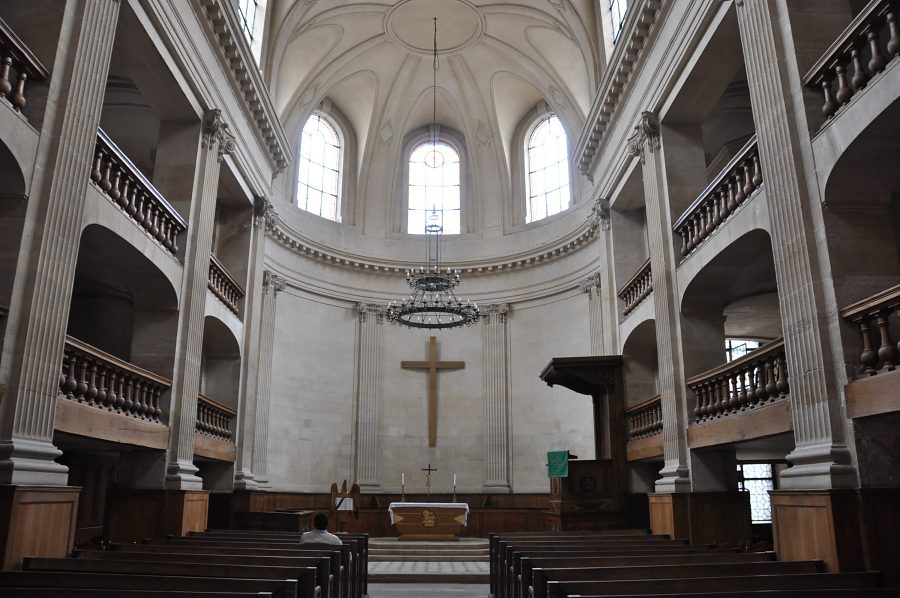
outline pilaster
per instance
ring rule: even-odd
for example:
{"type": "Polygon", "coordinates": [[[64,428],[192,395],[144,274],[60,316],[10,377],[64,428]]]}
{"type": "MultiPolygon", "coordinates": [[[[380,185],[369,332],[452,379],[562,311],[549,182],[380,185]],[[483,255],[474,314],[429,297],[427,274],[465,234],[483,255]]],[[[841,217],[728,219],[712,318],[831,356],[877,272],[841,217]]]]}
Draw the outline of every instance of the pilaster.
{"type": "Polygon", "coordinates": [[[356,432],[354,436],[354,449],[355,477],[361,489],[380,491],[380,466],[381,448],[379,444],[380,431],[379,386],[381,339],[385,311],[384,307],[359,303],[356,308],[358,319],[356,382],[356,432]]]}
{"type": "Polygon", "coordinates": [[[264,270],[260,321],[260,332],[257,371],[255,433],[253,439],[252,467],[258,487],[263,488],[268,487],[267,458],[270,400],[277,294],[286,288],[286,280],[268,270],[264,270]]]}
{"type": "Polygon", "coordinates": [[[588,305],[590,333],[590,355],[600,355],[604,354],[603,345],[603,306],[601,292],[601,272],[596,272],[586,279],[579,283],[579,290],[588,295],[588,305]]]}
{"type": "Polygon", "coordinates": [[[482,335],[484,360],[483,377],[485,402],[484,407],[484,456],[485,470],[483,491],[488,492],[510,492],[511,453],[509,411],[509,371],[508,326],[509,304],[490,304],[482,308],[482,335]]]}
{"type": "Polygon", "coordinates": [[[827,308],[822,282],[822,268],[817,251],[813,202],[805,179],[801,174],[805,169],[801,140],[806,133],[803,116],[798,114],[791,99],[791,90],[802,88],[798,73],[788,68],[787,62],[796,59],[780,25],[788,16],[779,12],[785,3],[755,1],[736,3],[737,14],[762,167],[765,172],[773,255],[788,368],[791,373],[791,407],[794,427],[795,449],[786,457],[794,465],[781,474],[781,489],[822,489],[854,486],[857,477],[845,440],[833,359],[827,335],[827,308]]]}
{"type": "Polygon", "coordinates": [[[197,398],[200,386],[202,343],[210,257],[213,234],[220,168],[223,157],[234,150],[234,138],[218,109],[210,109],[204,116],[200,146],[185,247],[184,269],[176,344],[176,353],[170,403],[170,422],[171,433],[165,486],[170,489],[191,490],[202,490],[202,480],[196,474],[198,470],[193,463],[193,453],[197,398]]]}
{"type": "Polygon", "coordinates": [[[678,309],[674,276],[676,262],[673,249],[666,181],[666,173],[658,118],[653,112],[643,112],[634,133],[628,142],[628,153],[641,159],[653,289],[652,297],[655,312],[659,386],[663,416],[664,464],[656,484],[656,492],[682,492],[690,490],[686,428],[685,399],[686,387],[680,350],[678,309]]]}
{"type": "Polygon", "coordinates": [[[54,106],[43,124],[34,172],[45,173],[35,184],[28,202],[27,218],[4,346],[6,353],[0,376],[0,484],[66,485],[68,468],[53,461],[62,453],[52,444],[58,381],[78,252],[85,198],[120,4],[110,0],[85,0],[72,3],[64,19],[55,67],[51,77],[48,103],[54,106]]]}
{"type": "Polygon", "coordinates": [[[256,405],[257,401],[258,361],[253,357],[259,355],[259,347],[261,323],[261,305],[263,298],[263,287],[266,226],[274,219],[274,210],[270,201],[266,198],[256,197],[254,206],[253,228],[249,260],[248,291],[245,302],[240,397],[238,415],[237,448],[234,483],[235,489],[251,490],[258,487],[252,469],[253,449],[256,427],[256,405]]]}

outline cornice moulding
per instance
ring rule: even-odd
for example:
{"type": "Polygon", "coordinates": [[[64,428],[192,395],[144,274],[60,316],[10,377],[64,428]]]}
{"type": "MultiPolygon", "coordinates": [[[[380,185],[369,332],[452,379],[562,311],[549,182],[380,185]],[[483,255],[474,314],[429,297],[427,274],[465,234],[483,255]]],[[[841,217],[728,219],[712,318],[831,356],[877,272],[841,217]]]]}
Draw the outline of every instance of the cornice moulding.
{"type": "Polygon", "coordinates": [[[200,0],[213,36],[210,41],[211,45],[220,49],[225,68],[233,73],[233,82],[238,87],[239,95],[244,98],[245,107],[251,116],[251,121],[256,123],[258,132],[262,138],[271,160],[278,173],[285,170],[292,159],[290,147],[253,57],[240,29],[233,7],[226,5],[226,0],[200,0]]]}

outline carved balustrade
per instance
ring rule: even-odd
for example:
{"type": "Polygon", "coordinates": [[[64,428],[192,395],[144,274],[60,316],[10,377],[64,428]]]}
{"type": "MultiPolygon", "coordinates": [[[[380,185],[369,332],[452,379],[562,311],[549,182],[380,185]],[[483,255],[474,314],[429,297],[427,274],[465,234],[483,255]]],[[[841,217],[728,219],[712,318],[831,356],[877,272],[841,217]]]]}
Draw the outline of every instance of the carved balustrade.
{"type": "Polygon", "coordinates": [[[828,119],[834,116],[855,94],[866,86],[874,76],[883,71],[892,60],[900,54],[900,3],[895,0],[871,0],[802,79],[805,85],[820,90],[823,95],[822,113],[828,119]]]}
{"type": "Polygon", "coordinates": [[[178,253],[177,236],[186,229],[186,222],[181,216],[102,129],[98,129],[98,135],[94,160],[90,176],[93,182],[99,190],[122,209],[130,218],[144,229],[148,235],[156,240],[166,249],[174,255],[178,253]]]}
{"type": "Polygon", "coordinates": [[[653,289],[651,276],[652,272],[649,257],[637,271],[623,286],[617,293],[618,297],[624,302],[623,316],[627,316],[632,311],[651,293],[653,289]]]}
{"type": "Polygon", "coordinates": [[[37,58],[15,33],[7,23],[0,19],[0,95],[8,101],[16,111],[21,111],[27,106],[26,91],[26,81],[40,81],[48,78],[50,74],[37,58]]]}
{"type": "Polygon", "coordinates": [[[636,440],[660,434],[662,433],[663,425],[661,403],[661,398],[659,394],[626,410],[625,414],[627,423],[627,440],[636,440]]]}
{"type": "Polygon", "coordinates": [[[242,287],[231,275],[220,261],[214,255],[210,255],[210,262],[208,282],[208,287],[213,294],[229,308],[233,313],[238,314],[238,306],[239,302],[244,295],[244,291],[242,287]]]}
{"type": "MultiPolygon", "coordinates": [[[[900,363],[900,343],[895,344],[891,332],[891,317],[900,312],[900,284],[861,301],[846,307],[839,312],[841,317],[857,326],[860,334],[862,350],[859,356],[858,375],[873,375],[895,369],[900,363]]],[[[896,329],[897,324],[895,320],[893,324],[896,329]]]]}
{"type": "Polygon", "coordinates": [[[676,222],[673,228],[674,232],[681,238],[681,255],[686,257],[723,223],[743,203],[748,200],[764,183],[755,134],[706,188],[676,222]]]}
{"type": "Polygon", "coordinates": [[[712,370],[691,378],[687,382],[688,387],[694,392],[696,399],[694,414],[696,421],[704,421],[743,412],[786,397],[789,393],[788,373],[783,339],[777,339],[742,357],[712,370]]]}
{"type": "Polygon", "coordinates": [[[160,396],[171,386],[171,382],[153,373],[120,359],[75,338],[67,336],[62,363],[59,385],[59,396],[81,403],[140,419],[156,422],[161,422],[160,396]]]}
{"type": "Polygon", "coordinates": [[[197,432],[223,441],[233,443],[232,423],[236,415],[236,411],[229,407],[221,404],[199,393],[198,397],[196,422],[195,426],[197,432]]]}

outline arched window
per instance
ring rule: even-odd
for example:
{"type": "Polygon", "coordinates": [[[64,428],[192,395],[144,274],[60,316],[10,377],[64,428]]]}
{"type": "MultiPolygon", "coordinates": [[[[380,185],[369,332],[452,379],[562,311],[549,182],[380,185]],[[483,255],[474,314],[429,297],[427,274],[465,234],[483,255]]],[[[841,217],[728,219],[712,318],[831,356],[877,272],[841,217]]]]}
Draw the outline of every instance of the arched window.
{"type": "Polygon", "coordinates": [[[414,147],[410,154],[409,163],[408,220],[407,233],[412,234],[424,234],[428,215],[434,211],[439,217],[438,223],[442,226],[444,234],[459,234],[461,229],[460,154],[455,148],[443,141],[433,142],[427,141],[414,147]]]}
{"type": "Polygon", "coordinates": [[[335,128],[322,115],[314,113],[304,126],[301,137],[299,157],[297,187],[297,203],[300,208],[326,218],[336,221],[340,221],[340,204],[339,200],[341,151],[341,140],[335,128]]]}
{"type": "Polygon", "coordinates": [[[570,202],[569,178],[566,134],[559,119],[554,115],[549,115],[542,118],[534,127],[528,139],[526,148],[527,186],[526,223],[537,221],[567,209],[570,202]]]}

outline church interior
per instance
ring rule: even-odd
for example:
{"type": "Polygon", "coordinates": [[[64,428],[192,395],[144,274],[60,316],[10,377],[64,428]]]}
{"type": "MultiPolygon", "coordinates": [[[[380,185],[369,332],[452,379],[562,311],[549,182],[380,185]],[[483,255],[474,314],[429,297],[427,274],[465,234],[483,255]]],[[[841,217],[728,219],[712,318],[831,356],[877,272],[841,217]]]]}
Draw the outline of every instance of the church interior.
{"type": "Polygon", "coordinates": [[[881,0],[1,0],[0,10],[0,594],[12,596],[122,596],[255,595],[319,597],[444,596],[426,584],[380,595],[375,585],[404,581],[398,567],[406,561],[478,561],[478,568],[409,577],[418,583],[478,581],[477,597],[508,598],[581,595],[894,595],[900,576],[900,167],[900,25],[900,2],[881,0]],[[345,544],[315,557],[292,546],[321,511],[345,544]],[[168,539],[171,552],[138,548],[168,539]],[[178,587],[172,575],[207,579],[178,587]],[[623,566],[634,579],[608,573],[623,566]]]}

